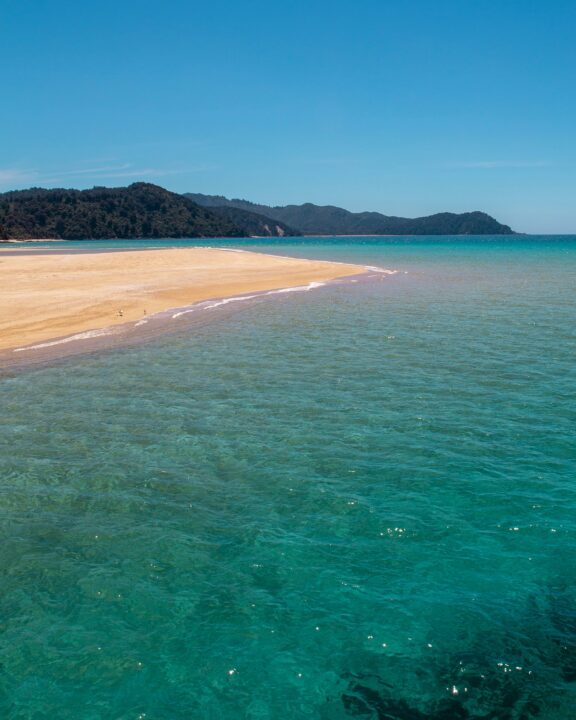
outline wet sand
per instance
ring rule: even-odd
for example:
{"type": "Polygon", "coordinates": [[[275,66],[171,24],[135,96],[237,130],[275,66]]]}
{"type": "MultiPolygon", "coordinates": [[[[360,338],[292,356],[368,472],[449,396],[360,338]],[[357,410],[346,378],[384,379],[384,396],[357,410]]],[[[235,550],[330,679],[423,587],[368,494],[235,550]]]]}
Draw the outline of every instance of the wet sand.
{"type": "Polygon", "coordinates": [[[35,254],[26,252],[5,254],[0,248],[0,350],[13,349],[115,325],[138,322],[149,316],[173,308],[180,308],[204,301],[328,281],[366,272],[363,266],[281,257],[252,252],[205,248],[172,248],[115,252],[35,254]]]}

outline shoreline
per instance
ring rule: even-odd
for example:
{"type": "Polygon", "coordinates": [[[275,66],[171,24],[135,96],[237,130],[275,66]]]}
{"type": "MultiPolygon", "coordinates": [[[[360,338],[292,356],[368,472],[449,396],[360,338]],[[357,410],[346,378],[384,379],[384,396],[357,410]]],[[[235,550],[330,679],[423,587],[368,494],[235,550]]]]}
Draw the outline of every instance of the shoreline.
{"type": "MultiPolygon", "coordinates": [[[[410,238],[453,237],[462,238],[495,237],[512,238],[520,236],[532,236],[539,237],[543,234],[517,232],[511,233],[479,233],[433,234],[417,233],[406,234],[390,233],[385,234],[365,233],[344,234],[324,233],[305,233],[301,235],[272,236],[266,235],[253,235],[232,239],[241,241],[258,240],[283,241],[291,239],[340,238],[410,238]]],[[[12,238],[0,240],[0,250],[2,245],[15,244],[25,245],[27,244],[56,242],[61,243],[121,242],[149,241],[158,239],[177,242],[183,240],[197,241],[211,239],[202,237],[174,238],[83,238],[73,239],[51,238],[12,238]]],[[[571,237],[574,233],[557,233],[550,236],[571,237]]]]}
{"type": "Polygon", "coordinates": [[[190,335],[197,329],[230,317],[268,299],[278,301],[293,293],[301,293],[348,283],[355,283],[378,277],[382,279],[383,275],[367,272],[303,286],[294,286],[233,297],[214,298],[186,306],[171,308],[147,317],[142,321],[122,323],[60,337],[37,344],[0,350],[0,377],[44,366],[52,366],[76,356],[93,355],[143,345],[162,337],[190,335]]]}
{"type": "Polygon", "coordinates": [[[8,239],[0,240],[0,247],[4,244],[16,244],[53,242],[62,242],[62,240],[55,238],[37,238],[15,239],[10,238],[8,239]]]}
{"type": "Polygon", "coordinates": [[[49,354],[52,358],[70,354],[71,346],[81,345],[80,351],[90,351],[98,338],[108,338],[106,344],[123,336],[144,334],[172,313],[173,320],[201,309],[211,309],[272,294],[307,291],[331,282],[369,273],[376,269],[355,265],[277,256],[243,250],[195,247],[82,254],[25,255],[0,254],[0,301],[4,310],[0,322],[0,366],[19,364],[26,357],[49,354]]]}

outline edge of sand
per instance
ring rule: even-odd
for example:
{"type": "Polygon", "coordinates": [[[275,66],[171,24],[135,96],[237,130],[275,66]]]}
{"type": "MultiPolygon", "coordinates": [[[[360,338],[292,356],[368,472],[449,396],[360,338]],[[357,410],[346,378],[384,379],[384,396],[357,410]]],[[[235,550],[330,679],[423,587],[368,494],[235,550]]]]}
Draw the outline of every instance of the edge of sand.
{"type": "Polygon", "coordinates": [[[0,364],[5,364],[6,356],[11,354],[13,362],[31,354],[68,355],[72,345],[93,346],[98,337],[148,335],[146,325],[159,325],[169,317],[173,320],[194,313],[200,309],[212,309],[271,295],[315,289],[331,282],[375,271],[383,273],[394,272],[383,269],[335,262],[309,260],[228,248],[174,248],[158,250],[144,249],[90,252],[88,247],[88,253],[72,254],[59,249],[48,255],[3,255],[0,249],[0,293],[5,319],[0,321],[0,364]]]}

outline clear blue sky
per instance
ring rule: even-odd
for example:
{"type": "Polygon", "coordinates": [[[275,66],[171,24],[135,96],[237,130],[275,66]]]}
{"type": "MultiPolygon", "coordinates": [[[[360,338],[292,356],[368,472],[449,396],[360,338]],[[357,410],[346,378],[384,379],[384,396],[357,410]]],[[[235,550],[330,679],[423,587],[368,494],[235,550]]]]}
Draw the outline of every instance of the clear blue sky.
{"type": "Polygon", "coordinates": [[[0,0],[0,191],[34,185],[76,187],[124,185],[137,180],[156,182],[171,190],[220,194],[273,204],[312,202],[410,216],[442,211],[484,210],[523,232],[576,232],[576,3],[572,0],[272,0],[98,0],[0,0]]]}

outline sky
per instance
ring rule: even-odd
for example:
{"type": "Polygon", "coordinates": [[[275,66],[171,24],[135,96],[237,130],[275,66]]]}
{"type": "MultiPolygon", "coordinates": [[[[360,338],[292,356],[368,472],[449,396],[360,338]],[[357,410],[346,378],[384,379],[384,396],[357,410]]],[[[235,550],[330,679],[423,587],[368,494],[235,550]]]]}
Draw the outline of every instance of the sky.
{"type": "Polygon", "coordinates": [[[113,0],[0,0],[0,192],[34,186],[87,188],[95,185],[118,186],[137,181],[154,182],[172,191],[227,195],[273,205],[309,202],[411,217],[446,211],[484,210],[522,233],[576,233],[576,3],[572,0],[289,0],[113,0]]]}

